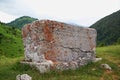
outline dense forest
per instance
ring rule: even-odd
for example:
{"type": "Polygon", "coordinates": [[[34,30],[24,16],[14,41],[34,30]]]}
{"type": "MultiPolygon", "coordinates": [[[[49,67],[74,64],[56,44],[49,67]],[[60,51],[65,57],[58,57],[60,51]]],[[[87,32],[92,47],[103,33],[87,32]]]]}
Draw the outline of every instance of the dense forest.
{"type": "Polygon", "coordinates": [[[115,44],[120,44],[120,10],[118,11],[113,13],[101,19],[94,24],[89,27],[91,28],[95,28],[97,31],[97,42],[98,46],[103,46],[115,44]]]}

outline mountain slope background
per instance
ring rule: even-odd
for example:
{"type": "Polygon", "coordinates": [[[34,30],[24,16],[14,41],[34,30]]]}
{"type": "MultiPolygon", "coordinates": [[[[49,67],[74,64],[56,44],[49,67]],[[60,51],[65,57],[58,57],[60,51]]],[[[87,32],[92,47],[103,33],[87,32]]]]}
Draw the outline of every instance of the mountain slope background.
{"type": "Polygon", "coordinates": [[[26,24],[30,23],[36,20],[38,20],[38,19],[27,16],[23,16],[19,18],[18,18],[13,21],[12,21],[6,25],[8,25],[14,27],[16,27],[20,29],[26,24]]]}
{"type": "Polygon", "coordinates": [[[100,46],[108,45],[117,44],[115,43],[120,44],[120,10],[107,16],[98,21],[94,24],[89,27],[91,28],[95,28],[97,31],[97,44],[100,46]]]}

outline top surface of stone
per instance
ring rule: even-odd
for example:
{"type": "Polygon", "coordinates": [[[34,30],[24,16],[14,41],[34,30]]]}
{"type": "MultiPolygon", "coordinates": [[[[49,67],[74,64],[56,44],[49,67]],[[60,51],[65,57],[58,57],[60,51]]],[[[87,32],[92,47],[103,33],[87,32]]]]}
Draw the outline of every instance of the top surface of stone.
{"type": "Polygon", "coordinates": [[[74,61],[78,59],[78,58],[89,57],[91,59],[95,57],[94,54],[95,49],[96,45],[96,34],[97,34],[95,29],[89,28],[78,27],[76,26],[67,24],[60,22],[48,20],[42,20],[40,21],[36,21],[30,24],[25,25],[22,29],[22,33],[25,49],[25,56],[26,60],[38,61],[41,62],[45,60],[50,60],[54,62],[65,62],[74,61]],[[90,53],[89,55],[86,53],[90,53]]]}

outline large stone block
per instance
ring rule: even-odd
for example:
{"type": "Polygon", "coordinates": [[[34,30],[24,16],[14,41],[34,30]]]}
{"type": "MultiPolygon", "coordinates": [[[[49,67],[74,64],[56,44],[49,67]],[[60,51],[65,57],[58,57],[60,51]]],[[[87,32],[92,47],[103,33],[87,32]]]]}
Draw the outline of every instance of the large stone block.
{"type": "Polygon", "coordinates": [[[36,63],[36,67],[40,70],[42,70],[39,68],[43,67],[43,65],[38,67],[38,63],[40,66],[41,64],[48,65],[47,70],[50,69],[58,69],[62,70],[67,69],[74,69],[82,65],[84,65],[91,61],[95,59],[96,38],[96,34],[97,34],[95,29],[89,28],[78,27],[78,26],[67,24],[60,22],[48,20],[43,20],[39,21],[36,21],[30,24],[25,25],[22,29],[22,33],[24,45],[25,53],[25,61],[32,62],[36,63]]]}

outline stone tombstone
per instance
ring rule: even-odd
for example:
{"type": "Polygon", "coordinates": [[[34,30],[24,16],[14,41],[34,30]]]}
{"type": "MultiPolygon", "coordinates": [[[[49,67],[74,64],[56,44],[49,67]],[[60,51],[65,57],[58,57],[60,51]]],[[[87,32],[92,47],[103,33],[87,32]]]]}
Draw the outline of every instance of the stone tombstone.
{"type": "Polygon", "coordinates": [[[25,61],[28,62],[34,62],[34,64],[38,69],[41,72],[46,72],[50,70],[51,69],[58,69],[62,70],[69,69],[76,69],[76,68],[86,64],[89,62],[94,60],[95,58],[96,39],[96,37],[97,33],[95,29],[89,28],[85,28],[73,25],[55,21],[49,20],[39,20],[41,21],[36,21],[30,24],[25,25],[22,29],[22,34],[24,45],[25,53],[24,51],[25,57],[25,61]]]}

